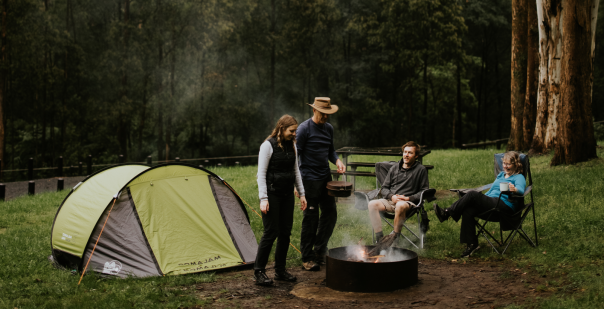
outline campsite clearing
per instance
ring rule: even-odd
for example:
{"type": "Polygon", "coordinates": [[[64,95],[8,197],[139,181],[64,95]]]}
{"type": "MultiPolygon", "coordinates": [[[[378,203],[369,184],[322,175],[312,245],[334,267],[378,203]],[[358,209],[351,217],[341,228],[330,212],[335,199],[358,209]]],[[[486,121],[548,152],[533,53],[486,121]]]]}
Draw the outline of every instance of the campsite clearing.
{"type": "MultiPolygon", "coordinates": [[[[468,275],[469,282],[475,285],[461,291],[470,305],[479,296],[484,300],[491,296],[475,295],[470,288],[494,282],[497,289],[511,294],[498,294],[497,299],[514,300],[509,308],[521,306],[548,308],[600,308],[604,302],[603,259],[604,203],[600,193],[604,191],[604,160],[598,159],[573,166],[549,167],[550,155],[531,158],[534,180],[540,243],[539,248],[532,248],[520,240],[516,240],[503,258],[490,252],[481,239],[482,249],[470,259],[456,259],[463,247],[458,243],[459,225],[452,221],[438,223],[432,211],[428,211],[431,220],[426,249],[419,251],[420,261],[431,268],[426,274],[420,267],[421,284],[416,287],[427,286],[427,277],[437,273],[444,278],[449,270],[454,276],[468,275]],[[488,273],[476,272],[481,280],[473,279],[475,268],[490,269],[488,273]],[[493,268],[484,266],[497,265],[493,268]]],[[[289,292],[295,285],[263,289],[253,286],[250,270],[214,274],[204,273],[181,276],[152,277],[148,278],[104,279],[92,274],[85,276],[81,286],[77,286],[78,276],[53,268],[47,260],[51,250],[50,241],[51,224],[58,206],[68,193],[64,191],[19,198],[0,204],[0,299],[0,308],[25,308],[86,307],[109,308],[128,307],[149,308],[262,306],[260,307],[322,308],[338,304],[343,307],[357,306],[391,307],[403,302],[390,300],[345,302],[312,301],[292,296],[289,292]],[[228,298],[244,289],[259,290],[260,297],[252,296],[228,298]]],[[[434,150],[425,163],[439,166],[429,173],[431,185],[441,191],[451,188],[470,187],[492,181],[492,156],[496,149],[481,150],[434,150]]],[[[345,245],[364,237],[364,242],[370,238],[366,212],[356,210],[345,204],[339,204],[339,220],[329,247],[345,245]]],[[[257,208],[257,189],[255,179],[255,166],[219,169],[212,170],[227,180],[250,206],[257,208]]],[[[320,273],[306,273],[299,270],[300,264],[298,251],[288,250],[288,266],[300,279],[314,280],[320,273]]],[[[291,242],[299,249],[300,211],[296,211],[291,242]]],[[[257,239],[262,235],[261,220],[248,209],[252,227],[257,239]]],[[[440,306],[425,302],[419,302],[408,305],[416,308],[440,306]]],[[[365,184],[361,177],[356,184],[368,188],[375,185],[369,178],[365,184]]],[[[437,201],[441,206],[452,202],[455,198],[447,198],[437,201]]],[[[491,307],[496,303],[477,303],[475,307],[491,307]]],[[[598,148],[599,156],[604,156],[603,149],[598,148]]]]}

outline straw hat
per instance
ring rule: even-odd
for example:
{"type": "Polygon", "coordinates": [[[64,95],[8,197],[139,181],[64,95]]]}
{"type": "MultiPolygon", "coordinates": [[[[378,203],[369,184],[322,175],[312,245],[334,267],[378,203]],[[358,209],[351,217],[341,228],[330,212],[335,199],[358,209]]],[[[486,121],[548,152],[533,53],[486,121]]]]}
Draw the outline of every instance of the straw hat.
{"type": "Polygon", "coordinates": [[[333,114],[337,112],[338,110],[338,106],[336,105],[331,105],[329,97],[316,97],[314,103],[312,104],[307,104],[310,106],[325,114],[333,114]]]}

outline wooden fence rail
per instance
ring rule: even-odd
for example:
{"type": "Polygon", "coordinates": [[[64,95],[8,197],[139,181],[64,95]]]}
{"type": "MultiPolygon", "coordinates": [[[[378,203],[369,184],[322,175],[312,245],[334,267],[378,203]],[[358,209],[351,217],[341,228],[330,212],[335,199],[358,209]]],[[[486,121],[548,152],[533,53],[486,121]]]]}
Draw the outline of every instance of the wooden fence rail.
{"type": "Polygon", "coordinates": [[[462,149],[466,149],[482,147],[486,148],[486,146],[492,145],[496,145],[497,148],[500,148],[501,145],[508,142],[509,138],[503,138],[505,139],[500,139],[496,140],[483,142],[477,143],[466,144],[462,144],[462,149]]]}
{"type": "MultiPolygon", "coordinates": [[[[77,170],[77,174],[81,176],[84,175],[84,163],[79,161],[77,165],[64,166],[64,160],[61,155],[57,160],[57,167],[42,167],[34,168],[34,158],[29,158],[26,169],[18,169],[2,170],[2,162],[0,159],[0,182],[3,178],[4,173],[21,172],[27,172],[27,180],[33,180],[35,177],[35,171],[41,171],[56,170],[56,177],[61,177],[65,176],[64,170],[66,169],[70,171],[77,170]]],[[[240,159],[246,159],[257,158],[259,155],[247,155],[243,156],[215,157],[200,158],[182,159],[178,157],[173,160],[164,160],[152,161],[152,157],[148,156],[146,161],[142,162],[127,162],[132,163],[146,164],[150,166],[158,164],[173,162],[181,162],[202,161],[206,165],[213,165],[222,166],[222,163],[216,161],[228,161],[240,159]]],[[[92,155],[88,155],[86,162],[86,175],[92,174],[93,168],[100,168],[112,166],[125,163],[123,155],[118,155],[118,163],[98,164],[92,164],[92,155]]],[[[236,161],[234,165],[240,165],[240,161],[236,161]]]]}

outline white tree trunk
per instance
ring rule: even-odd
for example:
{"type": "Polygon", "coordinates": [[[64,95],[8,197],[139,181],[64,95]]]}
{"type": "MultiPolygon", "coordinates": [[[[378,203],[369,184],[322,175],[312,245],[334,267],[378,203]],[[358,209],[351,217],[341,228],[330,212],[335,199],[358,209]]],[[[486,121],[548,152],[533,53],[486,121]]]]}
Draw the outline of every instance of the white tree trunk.
{"type": "Polygon", "coordinates": [[[563,36],[562,27],[562,20],[563,16],[562,3],[556,1],[546,0],[536,0],[539,29],[539,86],[537,104],[537,117],[534,137],[530,152],[542,153],[553,148],[555,140],[557,127],[556,117],[560,100],[561,66],[562,50],[562,40],[563,36]],[[558,7],[551,8],[553,2],[558,7]]]}

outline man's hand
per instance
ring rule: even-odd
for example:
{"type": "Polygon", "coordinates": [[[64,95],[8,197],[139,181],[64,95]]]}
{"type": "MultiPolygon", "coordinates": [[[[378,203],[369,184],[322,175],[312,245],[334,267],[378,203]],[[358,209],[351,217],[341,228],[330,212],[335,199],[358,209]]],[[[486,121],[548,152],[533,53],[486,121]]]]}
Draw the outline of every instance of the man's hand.
{"type": "Polygon", "coordinates": [[[297,198],[300,198],[300,196],[295,186],[294,189],[294,193],[297,198]]]}
{"type": "Polygon", "coordinates": [[[399,201],[409,201],[410,199],[409,197],[402,195],[393,195],[391,199],[393,203],[394,202],[395,203],[399,201]]]}
{"type": "Polygon", "coordinates": [[[261,212],[266,215],[269,210],[269,204],[268,200],[263,200],[262,202],[261,200],[260,206],[261,212]]]}
{"type": "Polygon", "coordinates": [[[305,197],[303,195],[302,197],[300,197],[301,206],[300,208],[303,212],[307,207],[307,202],[305,197]]]}
{"type": "Polygon", "coordinates": [[[341,174],[345,172],[346,171],[346,167],[340,159],[339,158],[336,162],[337,170],[337,172],[341,174]]]}

